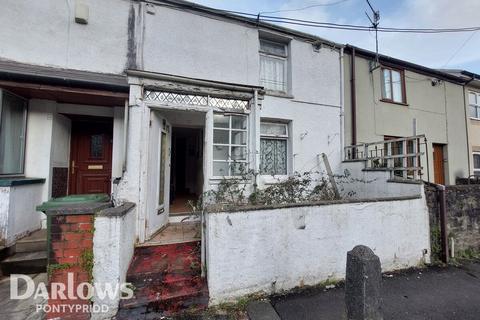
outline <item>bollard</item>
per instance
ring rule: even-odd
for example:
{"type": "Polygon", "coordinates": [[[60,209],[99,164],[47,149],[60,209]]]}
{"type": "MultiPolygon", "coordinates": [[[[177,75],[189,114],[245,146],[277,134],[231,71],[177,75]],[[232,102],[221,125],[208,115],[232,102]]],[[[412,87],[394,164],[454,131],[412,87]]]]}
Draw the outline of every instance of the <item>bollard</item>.
{"type": "Polygon", "coordinates": [[[383,316],[381,308],[381,266],[379,258],[374,253],[371,249],[360,244],[347,253],[346,277],[345,290],[345,300],[348,320],[383,320],[383,316]]]}

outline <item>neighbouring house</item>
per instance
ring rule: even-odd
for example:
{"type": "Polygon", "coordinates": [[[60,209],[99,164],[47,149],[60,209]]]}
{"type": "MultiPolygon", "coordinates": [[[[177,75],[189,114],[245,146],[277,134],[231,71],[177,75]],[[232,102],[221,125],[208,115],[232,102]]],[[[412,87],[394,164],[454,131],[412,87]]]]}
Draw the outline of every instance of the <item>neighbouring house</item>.
{"type": "MultiPolygon", "coordinates": [[[[468,131],[471,125],[467,125],[463,89],[465,80],[461,77],[441,71],[432,69],[383,55],[378,56],[373,52],[347,45],[345,49],[345,133],[346,145],[359,145],[356,150],[357,154],[346,155],[352,157],[358,156],[358,152],[363,152],[363,143],[377,143],[378,148],[370,148],[370,157],[394,156],[400,153],[414,153],[419,150],[422,154],[417,161],[414,156],[406,159],[407,167],[423,167],[421,179],[441,184],[455,184],[456,178],[466,178],[470,171],[470,159],[468,131]],[[414,137],[423,136],[420,142],[406,141],[398,141],[398,138],[414,137]]],[[[396,171],[395,176],[412,178],[412,170],[396,171]]],[[[391,163],[396,167],[400,166],[400,159],[394,159],[391,163]]]]}
{"type": "Polygon", "coordinates": [[[464,70],[441,70],[443,71],[464,79],[465,83],[465,98],[464,98],[467,117],[466,120],[468,131],[468,141],[470,158],[469,175],[480,176],[480,75],[464,70]]]}

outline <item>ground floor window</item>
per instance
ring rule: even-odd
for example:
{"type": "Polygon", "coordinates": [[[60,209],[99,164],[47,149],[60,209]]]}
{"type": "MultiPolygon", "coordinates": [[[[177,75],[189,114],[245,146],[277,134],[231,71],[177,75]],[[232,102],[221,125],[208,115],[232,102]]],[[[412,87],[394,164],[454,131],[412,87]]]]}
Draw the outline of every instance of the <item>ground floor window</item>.
{"type": "Polygon", "coordinates": [[[261,134],[260,143],[260,174],[265,175],[287,175],[287,165],[288,157],[287,159],[288,137],[288,125],[284,123],[264,122],[262,120],[260,133],[261,134]]]}
{"type": "Polygon", "coordinates": [[[0,175],[20,175],[24,173],[24,158],[27,108],[27,101],[15,95],[0,89],[0,175]]]}
{"type": "Polygon", "coordinates": [[[480,152],[474,152],[473,155],[474,173],[475,175],[480,176],[480,152]]]}
{"type": "Polygon", "coordinates": [[[232,114],[214,114],[213,155],[213,176],[217,177],[230,176],[239,176],[247,172],[247,148],[248,126],[248,118],[246,115],[232,114]]]}

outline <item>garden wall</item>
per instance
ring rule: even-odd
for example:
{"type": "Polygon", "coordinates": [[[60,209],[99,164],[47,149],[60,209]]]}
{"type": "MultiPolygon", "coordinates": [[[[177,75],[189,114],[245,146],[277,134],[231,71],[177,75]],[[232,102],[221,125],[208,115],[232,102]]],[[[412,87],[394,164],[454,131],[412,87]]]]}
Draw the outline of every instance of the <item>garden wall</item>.
{"type": "Polygon", "coordinates": [[[219,303],[257,292],[273,293],[305,285],[313,285],[329,280],[343,279],[345,275],[346,253],[355,246],[361,244],[369,246],[381,259],[383,271],[387,271],[415,266],[430,260],[430,251],[428,211],[424,197],[415,197],[358,201],[345,200],[320,204],[290,206],[252,210],[208,213],[206,217],[206,252],[207,272],[211,304],[219,303]]]}

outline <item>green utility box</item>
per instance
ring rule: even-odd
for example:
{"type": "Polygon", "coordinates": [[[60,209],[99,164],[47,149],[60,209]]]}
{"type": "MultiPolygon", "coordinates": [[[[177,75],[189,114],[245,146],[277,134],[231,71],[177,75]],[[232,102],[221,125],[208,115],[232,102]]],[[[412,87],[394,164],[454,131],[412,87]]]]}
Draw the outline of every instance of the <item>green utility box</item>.
{"type": "Polygon", "coordinates": [[[86,204],[91,203],[104,202],[108,202],[111,200],[107,194],[80,194],[78,195],[71,195],[63,197],[51,199],[52,200],[47,201],[36,207],[36,210],[39,211],[45,212],[49,209],[51,209],[71,205],[86,204]]]}

